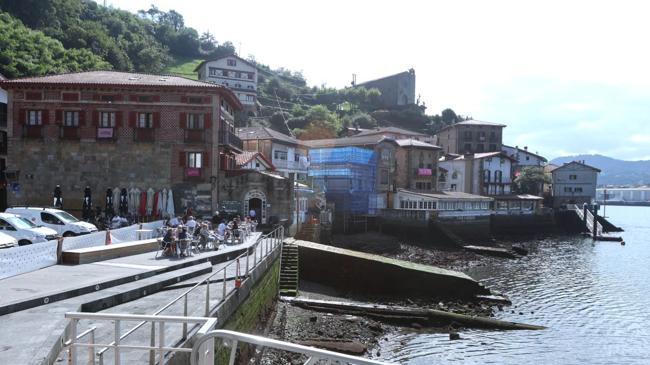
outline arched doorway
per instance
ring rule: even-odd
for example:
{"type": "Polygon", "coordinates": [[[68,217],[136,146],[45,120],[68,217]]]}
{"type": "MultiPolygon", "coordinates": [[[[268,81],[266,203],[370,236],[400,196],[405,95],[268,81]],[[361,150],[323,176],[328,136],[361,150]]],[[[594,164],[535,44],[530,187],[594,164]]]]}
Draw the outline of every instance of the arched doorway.
{"type": "Polygon", "coordinates": [[[266,224],[267,222],[266,205],[267,207],[266,196],[262,191],[258,190],[252,190],[247,192],[244,198],[245,214],[249,214],[250,210],[255,210],[258,222],[262,224],[266,224]]]}

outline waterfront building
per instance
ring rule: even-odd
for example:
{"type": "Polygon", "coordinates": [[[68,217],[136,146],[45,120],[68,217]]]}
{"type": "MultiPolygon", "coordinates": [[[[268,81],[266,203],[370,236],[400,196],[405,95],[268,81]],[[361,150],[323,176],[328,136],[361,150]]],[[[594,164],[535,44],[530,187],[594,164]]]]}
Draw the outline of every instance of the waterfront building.
{"type": "Polygon", "coordinates": [[[490,152],[497,152],[502,150],[502,132],[505,125],[497,123],[474,120],[468,120],[444,127],[437,134],[436,144],[442,147],[442,153],[461,154],[481,153],[490,152]]]}
{"type": "Polygon", "coordinates": [[[217,208],[219,171],[234,166],[234,154],[241,151],[241,142],[234,134],[232,113],[243,107],[232,91],[219,85],[178,77],[110,71],[92,71],[1,81],[0,86],[8,91],[8,170],[18,171],[9,182],[12,186],[8,199],[10,205],[50,205],[53,187],[58,184],[63,191],[67,209],[81,208],[84,187],[88,185],[95,193],[116,187],[160,190],[164,188],[172,190],[179,210],[188,206],[199,212],[209,213],[217,208]]]}
{"type": "Polygon", "coordinates": [[[382,106],[386,108],[391,108],[404,106],[416,103],[415,92],[415,72],[412,68],[407,71],[354,85],[352,86],[362,86],[366,88],[376,88],[380,90],[381,94],[380,98],[382,106]]]}
{"type": "Polygon", "coordinates": [[[505,145],[502,145],[502,151],[515,160],[514,168],[517,172],[521,167],[526,166],[532,166],[543,167],[548,161],[547,159],[537,153],[533,153],[529,151],[527,145],[522,149],[517,146],[513,147],[505,145]]]}
{"type": "Polygon", "coordinates": [[[335,203],[335,214],[376,214],[379,209],[387,208],[390,194],[395,188],[396,178],[395,154],[399,146],[394,139],[373,135],[360,137],[352,137],[304,141],[310,149],[309,153],[310,159],[309,175],[313,180],[313,186],[316,191],[325,192],[328,203],[335,203]]]}
{"type": "Polygon", "coordinates": [[[591,204],[596,196],[597,177],[600,170],[594,167],[585,164],[579,161],[573,161],[562,165],[552,170],[552,186],[551,190],[553,201],[553,207],[559,207],[566,204],[576,204],[581,205],[584,203],[591,204]]]}
{"type": "Polygon", "coordinates": [[[449,154],[443,157],[439,162],[439,166],[446,171],[440,178],[441,179],[440,188],[444,191],[457,191],[472,194],[491,196],[511,194],[513,181],[512,170],[513,159],[502,152],[495,152],[481,153],[462,155],[458,156],[449,154]]]}
{"type": "Polygon", "coordinates": [[[395,209],[406,210],[422,210],[431,212],[432,216],[428,217],[446,217],[489,216],[491,213],[491,206],[495,198],[454,191],[427,193],[412,191],[405,189],[398,189],[394,196],[394,200],[393,205],[395,209]]]}
{"type": "Polygon", "coordinates": [[[198,73],[199,80],[213,83],[227,87],[233,91],[241,103],[243,107],[251,116],[257,114],[257,67],[252,63],[236,55],[230,55],[216,59],[204,61],[197,66],[194,71],[198,73]]]}
{"type": "Polygon", "coordinates": [[[602,188],[596,189],[596,200],[600,203],[610,203],[614,204],[618,203],[625,204],[636,204],[634,203],[650,204],[650,187],[615,187],[613,188],[602,188]]]}
{"type": "Polygon", "coordinates": [[[306,182],[309,164],[308,155],[308,149],[304,142],[266,127],[250,127],[248,128],[238,128],[238,136],[242,139],[244,150],[249,151],[260,152],[275,167],[275,171],[280,175],[286,177],[293,176],[296,181],[306,182]]]}
{"type": "Polygon", "coordinates": [[[396,169],[395,183],[396,187],[414,191],[427,192],[437,191],[438,184],[438,163],[440,147],[414,139],[397,139],[396,142],[399,147],[396,151],[395,159],[396,169]]]}

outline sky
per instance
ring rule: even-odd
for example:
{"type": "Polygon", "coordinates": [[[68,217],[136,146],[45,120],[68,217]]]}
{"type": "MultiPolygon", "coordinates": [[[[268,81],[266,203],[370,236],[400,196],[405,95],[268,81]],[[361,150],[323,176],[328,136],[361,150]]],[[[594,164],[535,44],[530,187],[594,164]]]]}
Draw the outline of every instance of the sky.
{"type": "Polygon", "coordinates": [[[650,49],[647,37],[650,33],[650,24],[647,20],[650,6],[642,1],[498,1],[411,1],[309,1],[107,0],[107,5],[135,12],[154,4],[162,10],[174,9],[184,16],[186,25],[203,32],[210,31],[218,41],[232,41],[241,57],[254,56],[256,60],[273,68],[281,67],[302,72],[310,85],[347,86],[355,73],[358,83],[414,68],[416,73],[416,93],[426,105],[428,114],[436,114],[447,108],[476,119],[506,124],[503,143],[521,147],[526,146],[550,159],[566,155],[596,153],[627,160],[650,159],[650,49]]]}

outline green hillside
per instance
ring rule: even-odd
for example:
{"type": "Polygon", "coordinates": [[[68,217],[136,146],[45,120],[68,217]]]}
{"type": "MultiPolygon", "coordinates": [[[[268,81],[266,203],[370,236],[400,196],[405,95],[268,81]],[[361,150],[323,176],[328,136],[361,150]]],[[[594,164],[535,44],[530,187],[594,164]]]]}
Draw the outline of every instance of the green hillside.
{"type": "Polygon", "coordinates": [[[180,58],[173,62],[163,69],[163,74],[172,74],[177,75],[196,80],[198,77],[197,73],[193,70],[204,60],[200,58],[180,58]]]}

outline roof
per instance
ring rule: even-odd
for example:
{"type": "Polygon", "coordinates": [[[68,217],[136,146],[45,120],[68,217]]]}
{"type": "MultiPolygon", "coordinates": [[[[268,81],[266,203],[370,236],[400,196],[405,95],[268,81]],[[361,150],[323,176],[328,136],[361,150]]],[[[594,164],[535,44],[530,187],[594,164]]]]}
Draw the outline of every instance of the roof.
{"type": "Polygon", "coordinates": [[[356,137],[369,135],[373,135],[385,133],[391,133],[409,135],[415,136],[419,136],[434,137],[429,135],[422,133],[409,130],[401,128],[390,126],[392,127],[384,127],[373,129],[359,129],[361,132],[352,137],[356,137]]]}
{"type": "Polygon", "coordinates": [[[198,65],[196,67],[193,71],[195,72],[206,63],[220,60],[226,58],[231,58],[233,57],[257,69],[257,65],[254,64],[249,61],[244,59],[240,57],[235,54],[229,54],[231,55],[224,56],[217,58],[203,61],[198,65]]]}
{"type": "Polygon", "coordinates": [[[416,192],[404,189],[398,189],[398,192],[421,196],[441,200],[477,200],[490,201],[495,200],[491,197],[481,196],[462,192],[454,191],[447,191],[431,193],[424,193],[416,192]]]}
{"type": "Polygon", "coordinates": [[[543,200],[543,198],[541,197],[529,194],[511,194],[509,195],[494,195],[495,200],[543,200]]]}
{"type": "Polygon", "coordinates": [[[326,148],[337,147],[360,146],[373,146],[385,141],[396,144],[395,139],[389,137],[373,135],[369,135],[367,136],[358,136],[338,138],[329,139],[309,140],[302,141],[306,146],[313,148],[326,148]]]}
{"type": "Polygon", "coordinates": [[[455,160],[462,160],[467,158],[465,157],[470,157],[473,159],[481,159],[486,158],[497,157],[506,158],[512,161],[516,162],[516,160],[505,153],[501,151],[494,151],[496,152],[474,153],[476,154],[466,155],[462,155],[454,159],[455,160]]]}
{"type": "Polygon", "coordinates": [[[254,151],[245,151],[235,156],[237,166],[243,166],[247,164],[254,159],[258,157],[265,163],[266,163],[271,170],[275,169],[274,166],[262,153],[254,151]]]}
{"type": "Polygon", "coordinates": [[[435,145],[420,141],[412,139],[400,139],[396,140],[397,144],[401,147],[411,147],[420,148],[437,149],[441,149],[441,147],[435,145]]]}
{"type": "Polygon", "coordinates": [[[303,141],[297,139],[267,127],[246,127],[244,128],[238,128],[237,133],[238,137],[243,140],[270,139],[283,142],[290,144],[297,145],[303,145],[303,141]]]}
{"type": "Polygon", "coordinates": [[[201,89],[207,91],[216,91],[227,96],[230,102],[240,109],[242,107],[240,101],[228,88],[208,82],[199,81],[179,76],[165,75],[160,75],[113,71],[88,71],[84,72],[65,73],[38,77],[29,77],[7,80],[1,82],[0,86],[4,88],[9,88],[19,86],[35,86],[60,85],[97,87],[102,86],[125,87],[140,87],[145,86],[169,88],[188,88],[201,89]]]}
{"type": "Polygon", "coordinates": [[[465,125],[472,126],[470,125],[479,126],[486,126],[503,127],[507,127],[505,126],[507,125],[498,123],[475,120],[471,119],[473,120],[469,120],[460,122],[443,127],[440,131],[444,130],[460,125],[465,125]]]}
{"type": "Polygon", "coordinates": [[[514,147],[506,145],[502,145],[502,147],[511,148],[524,153],[527,154],[534,156],[545,162],[549,161],[544,157],[538,154],[530,152],[530,151],[526,149],[522,149],[517,147],[514,147]]]}
{"type": "Polygon", "coordinates": [[[387,76],[382,77],[358,83],[354,86],[362,86],[366,84],[371,83],[378,81],[396,77],[399,76],[405,75],[409,75],[410,73],[410,69],[409,71],[405,71],[394,74],[387,76]]]}
{"type": "Polygon", "coordinates": [[[558,166],[554,164],[550,163],[544,166],[544,171],[545,173],[549,173],[558,168],[558,166]]]}
{"type": "Polygon", "coordinates": [[[593,170],[597,172],[601,172],[601,170],[592,166],[590,166],[584,163],[577,161],[573,161],[571,162],[565,163],[561,166],[557,167],[556,169],[552,170],[553,172],[567,167],[571,165],[579,165],[593,170]]]}

